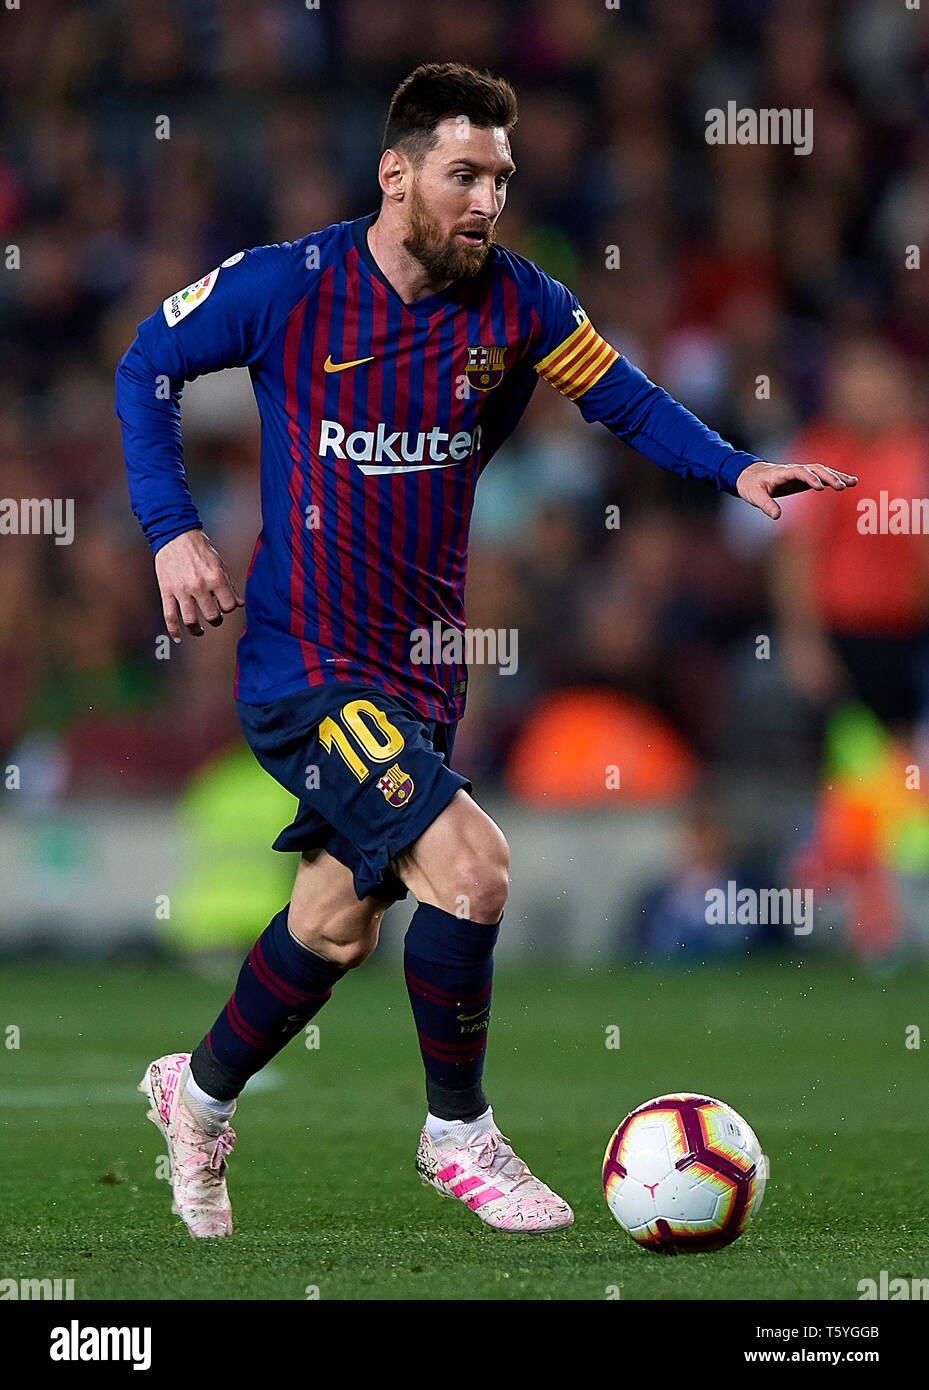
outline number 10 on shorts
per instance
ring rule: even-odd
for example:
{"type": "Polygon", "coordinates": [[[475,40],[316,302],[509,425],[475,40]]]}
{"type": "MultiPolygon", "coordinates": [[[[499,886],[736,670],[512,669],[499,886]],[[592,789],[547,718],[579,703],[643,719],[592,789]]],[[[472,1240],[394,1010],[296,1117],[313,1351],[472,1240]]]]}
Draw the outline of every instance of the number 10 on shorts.
{"type": "Polygon", "coordinates": [[[327,716],[319,725],[319,737],[328,754],[334,747],[359,782],[363,782],[372,770],[355,749],[349,735],[371,762],[382,763],[394,760],[406,744],[401,732],[373,702],[362,697],[349,702],[339,711],[345,730],[331,716],[327,716]]]}

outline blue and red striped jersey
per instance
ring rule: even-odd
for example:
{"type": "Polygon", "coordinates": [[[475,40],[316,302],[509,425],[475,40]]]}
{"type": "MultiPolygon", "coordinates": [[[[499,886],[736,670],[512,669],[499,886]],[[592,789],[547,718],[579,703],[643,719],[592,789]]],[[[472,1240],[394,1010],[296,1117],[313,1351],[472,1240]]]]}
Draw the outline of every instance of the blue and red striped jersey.
{"type": "Polygon", "coordinates": [[[263,703],[327,681],[367,681],[400,696],[427,718],[453,723],[463,714],[467,676],[463,663],[444,659],[463,644],[432,645],[435,661],[423,661],[422,633],[465,631],[464,594],[470,520],[477,478],[518,422],[540,377],[576,401],[586,420],[599,421],[659,465],[734,493],[737,474],[757,456],[735,450],[624,358],[596,331],[570,290],[524,258],[494,244],[479,275],[405,305],[375,263],[365,236],[376,213],[290,242],[243,251],[174,296],[142,324],[117,370],[117,413],[122,429],[131,503],[153,550],[201,523],[184,478],[179,399],[184,382],[216,369],[247,365],[261,416],[261,525],[245,588],[246,625],[237,650],[236,696],[245,703],[263,703]]]}

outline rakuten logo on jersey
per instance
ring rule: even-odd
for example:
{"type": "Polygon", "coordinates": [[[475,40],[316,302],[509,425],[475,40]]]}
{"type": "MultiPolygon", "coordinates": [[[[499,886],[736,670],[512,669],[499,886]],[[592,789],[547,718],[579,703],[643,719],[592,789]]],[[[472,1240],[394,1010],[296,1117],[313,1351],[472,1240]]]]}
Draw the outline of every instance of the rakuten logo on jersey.
{"type": "Polygon", "coordinates": [[[385,423],[379,423],[376,430],[356,430],[346,436],[346,429],[337,421],[323,419],[321,423],[318,453],[321,460],[328,456],[355,461],[366,475],[392,474],[449,467],[470,457],[479,451],[481,443],[481,427],[477,424],[473,431],[459,431],[452,436],[436,427],[427,432],[389,431],[385,423]]]}

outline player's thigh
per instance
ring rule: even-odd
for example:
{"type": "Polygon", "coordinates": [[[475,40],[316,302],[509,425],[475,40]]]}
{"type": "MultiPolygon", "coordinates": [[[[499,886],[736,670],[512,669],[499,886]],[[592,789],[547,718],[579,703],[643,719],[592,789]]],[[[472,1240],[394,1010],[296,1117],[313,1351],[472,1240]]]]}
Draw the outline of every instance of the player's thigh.
{"type": "Polygon", "coordinates": [[[492,924],[498,921],[503,910],[509,885],[509,849],[502,831],[465,790],[459,789],[443,810],[414,842],[392,860],[393,870],[419,902],[429,903],[473,921],[492,924]]]}
{"type": "Polygon", "coordinates": [[[297,873],[288,916],[288,926],[297,940],[324,957],[349,968],[361,964],[374,949],[377,943],[381,921],[389,903],[372,895],[358,900],[355,890],[352,870],[323,849],[302,854],[297,873]]]}

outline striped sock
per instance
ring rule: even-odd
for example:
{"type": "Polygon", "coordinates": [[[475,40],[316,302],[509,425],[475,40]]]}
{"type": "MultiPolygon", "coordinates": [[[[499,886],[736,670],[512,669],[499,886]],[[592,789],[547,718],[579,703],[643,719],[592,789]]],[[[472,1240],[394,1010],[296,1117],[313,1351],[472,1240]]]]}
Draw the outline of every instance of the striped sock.
{"type": "Polygon", "coordinates": [[[287,928],[289,905],[273,918],[242,965],[235,989],[221,1014],[191,1056],[190,1069],[193,1080],[204,1092],[222,1102],[236,1098],[250,1077],[260,1070],[312,1019],[330,997],[332,986],[347,972],[298,942],[287,928]]]}
{"type": "Polygon", "coordinates": [[[431,904],[420,904],[412,919],[405,938],[404,957],[405,974],[426,1073],[426,1090],[430,1116],[445,1120],[471,1121],[484,1113],[489,1107],[481,1085],[492,991],[493,951],[500,927],[462,919],[431,904]]]}

